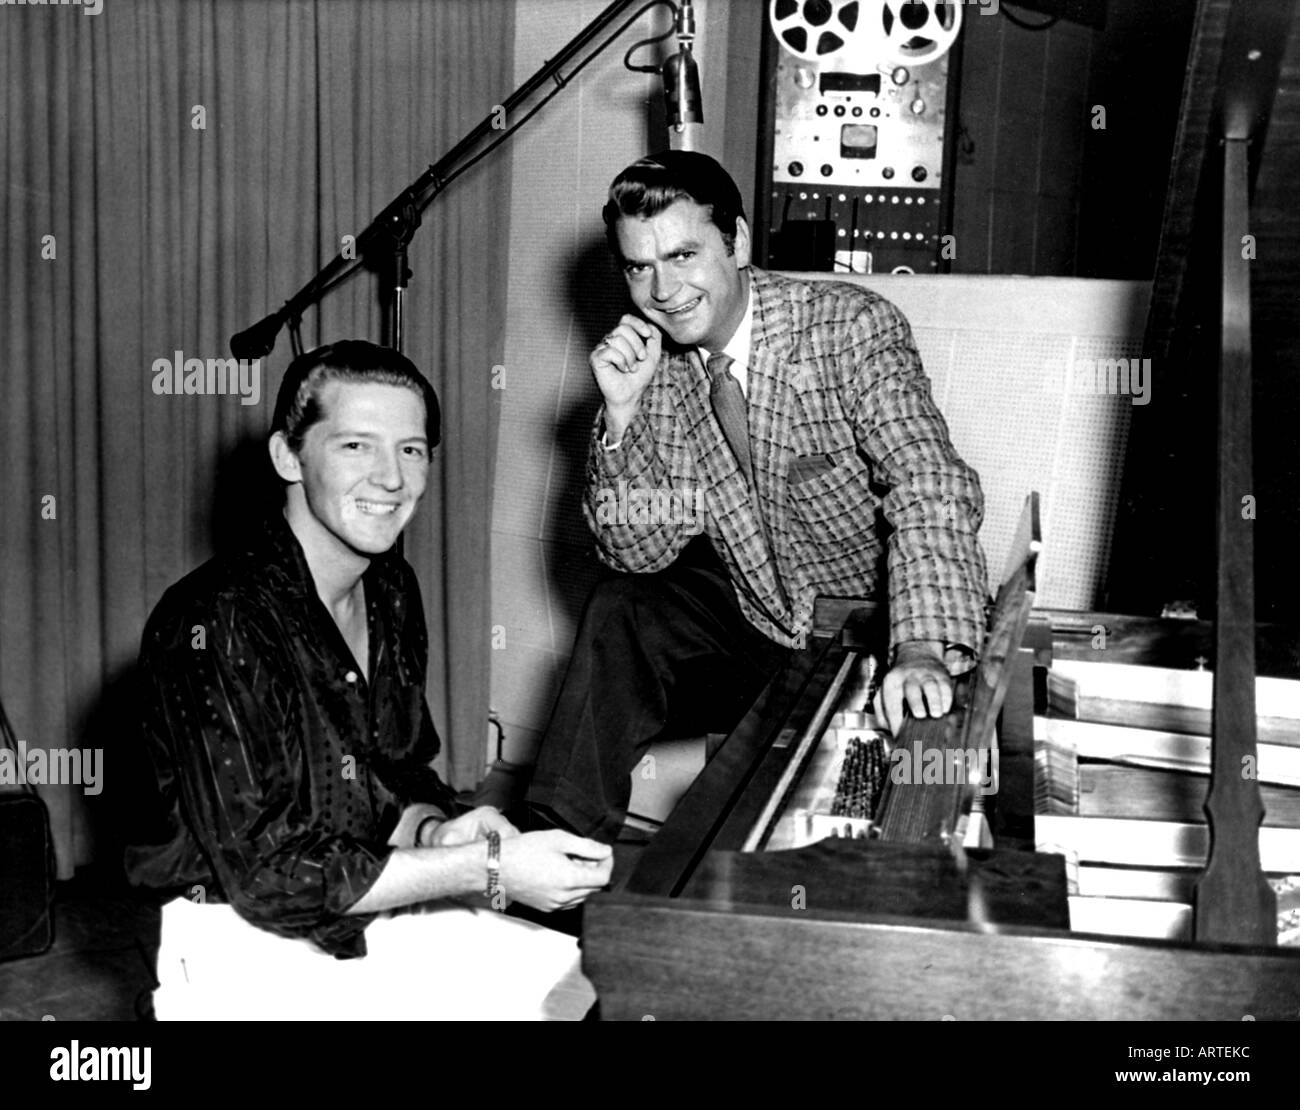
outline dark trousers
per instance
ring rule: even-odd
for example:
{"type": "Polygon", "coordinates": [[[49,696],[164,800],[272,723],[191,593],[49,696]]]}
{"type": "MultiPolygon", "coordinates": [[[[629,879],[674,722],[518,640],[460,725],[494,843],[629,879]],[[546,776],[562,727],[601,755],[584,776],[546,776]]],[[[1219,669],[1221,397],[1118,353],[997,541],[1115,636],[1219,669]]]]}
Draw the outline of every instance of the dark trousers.
{"type": "Polygon", "coordinates": [[[740,610],[728,574],[706,537],[697,537],[670,568],[654,574],[616,575],[598,585],[587,602],[566,674],[540,751],[528,797],[529,803],[578,833],[611,842],[623,824],[631,792],[631,773],[654,740],[730,731],[790,652],[753,628],[740,610]]]}

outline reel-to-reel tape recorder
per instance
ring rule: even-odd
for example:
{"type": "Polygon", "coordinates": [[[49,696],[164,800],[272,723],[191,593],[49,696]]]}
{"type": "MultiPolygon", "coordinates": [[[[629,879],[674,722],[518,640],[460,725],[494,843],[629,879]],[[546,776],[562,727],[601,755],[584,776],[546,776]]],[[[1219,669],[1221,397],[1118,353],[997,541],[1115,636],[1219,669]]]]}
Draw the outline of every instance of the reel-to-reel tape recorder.
{"type": "Polygon", "coordinates": [[[769,91],[762,137],[760,170],[767,207],[760,242],[766,263],[773,268],[857,272],[935,272],[947,268],[944,237],[949,230],[952,129],[956,84],[955,47],[962,27],[962,4],[953,0],[770,0],[764,70],[769,91]]]}

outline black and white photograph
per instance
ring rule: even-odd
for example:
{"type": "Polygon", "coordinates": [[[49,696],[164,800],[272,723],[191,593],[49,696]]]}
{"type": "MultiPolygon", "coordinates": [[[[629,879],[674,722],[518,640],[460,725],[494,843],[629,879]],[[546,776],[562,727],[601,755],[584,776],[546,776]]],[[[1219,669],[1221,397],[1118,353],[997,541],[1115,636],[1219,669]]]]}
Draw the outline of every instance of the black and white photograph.
{"type": "MultiPolygon", "coordinates": [[[[1027,1056],[1074,1044],[1081,1093],[1280,1083],[1290,1068],[1269,1023],[1300,1020],[1300,577],[1300,10],[1295,0],[0,0],[0,155],[4,185],[0,310],[0,1019],[22,1033],[18,1087],[174,1091],[186,1044],[252,1051],[262,1022],[321,1024],[317,1051],[433,1041],[441,1022],[869,1022],[878,1052],[924,1054],[928,1022],[982,1024],[967,1053],[1004,1043],[990,1022],[1028,1022],[1027,1056]]],[[[483,1041],[489,1075],[507,1050],[483,1041]]]]}

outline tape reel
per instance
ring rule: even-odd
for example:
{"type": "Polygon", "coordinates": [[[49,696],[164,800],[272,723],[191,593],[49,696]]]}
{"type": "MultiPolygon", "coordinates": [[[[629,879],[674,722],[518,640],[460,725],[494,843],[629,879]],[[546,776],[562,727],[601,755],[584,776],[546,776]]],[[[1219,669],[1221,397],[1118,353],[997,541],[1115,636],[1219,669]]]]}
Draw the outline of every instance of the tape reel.
{"type": "Polygon", "coordinates": [[[769,22],[782,48],[803,62],[818,62],[851,57],[856,64],[921,65],[942,57],[955,42],[962,23],[961,0],[770,0],[769,22]]]}
{"type": "Polygon", "coordinates": [[[874,26],[879,22],[883,0],[772,0],[769,11],[769,18],[773,31],[785,50],[804,61],[821,61],[846,52],[851,46],[855,52],[862,47],[859,41],[864,24],[874,26]]]}
{"type": "Polygon", "coordinates": [[[919,65],[934,61],[946,54],[955,42],[962,25],[962,3],[958,0],[883,0],[882,25],[885,49],[889,60],[901,64],[919,65]]]}

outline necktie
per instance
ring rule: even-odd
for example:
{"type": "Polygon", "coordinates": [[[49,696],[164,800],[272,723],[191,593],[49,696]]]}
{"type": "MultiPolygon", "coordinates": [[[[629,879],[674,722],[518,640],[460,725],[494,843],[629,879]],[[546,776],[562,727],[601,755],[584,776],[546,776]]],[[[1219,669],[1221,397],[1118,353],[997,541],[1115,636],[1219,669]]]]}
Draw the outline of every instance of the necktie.
{"type": "Polygon", "coordinates": [[[715,417],[748,483],[753,486],[753,476],[748,431],[745,399],[739,382],[729,370],[734,359],[725,354],[720,353],[709,356],[707,368],[711,381],[710,398],[715,417]]]}

